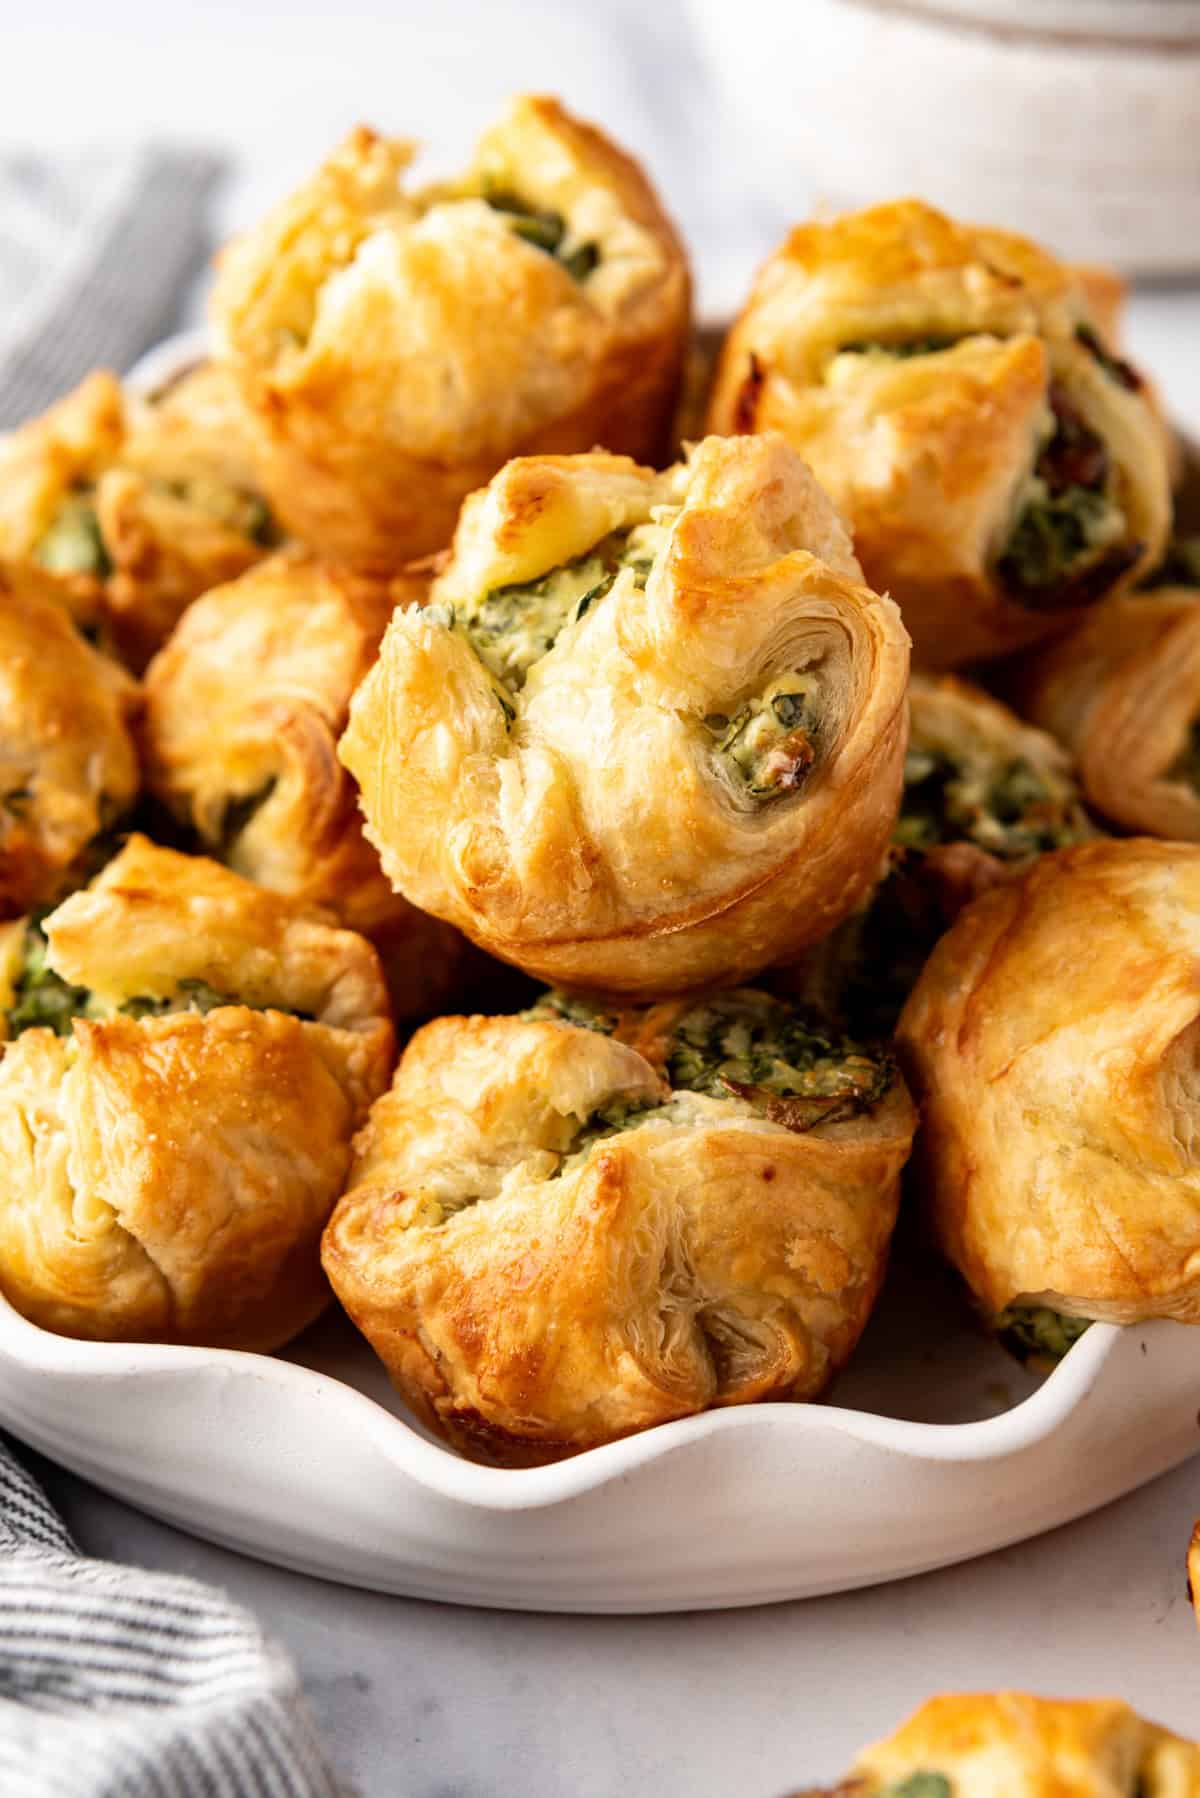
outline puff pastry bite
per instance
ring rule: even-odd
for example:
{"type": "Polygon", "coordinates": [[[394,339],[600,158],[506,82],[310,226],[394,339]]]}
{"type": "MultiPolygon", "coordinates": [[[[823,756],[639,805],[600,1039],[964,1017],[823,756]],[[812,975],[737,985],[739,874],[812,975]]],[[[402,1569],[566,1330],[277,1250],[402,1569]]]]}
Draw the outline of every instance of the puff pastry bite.
{"type": "Polygon", "coordinates": [[[1197,1055],[1200,1039],[1200,847],[1133,839],[1087,843],[1038,860],[1019,879],[994,887],[968,906],[934,951],[900,1017],[897,1045],[924,1114],[917,1156],[935,1237],[991,1320],[1049,1358],[1061,1354],[1090,1318],[1126,1323],[1154,1317],[1200,1322],[1200,1149],[1194,1124],[1197,1055]]]}
{"type": "Polygon", "coordinates": [[[194,602],[146,673],[143,735],[147,783],[211,854],[247,878],[308,904],[328,905],[347,926],[369,936],[381,954],[397,1017],[427,1016],[444,1001],[466,946],[455,930],[415,909],[393,891],[361,829],[356,788],[335,753],[352,693],[374,661],[379,640],[396,602],[423,599],[429,576],[417,572],[388,581],[368,579],[295,550],[280,553],[194,602]]]}
{"type": "Polygon", "coordinates": [[[389,1076],[393,1042],[376,954],[364,940],[208,861],[165,850],[136,835],[95,880],[42,921],[10,927],[0,951],[0,1011],[11,1039],[0,1058],[0,1290],[21,1313],[45,1328],[85,1338],[190,1342],[268,1350],[306,1326],[328,1300],[318,1254],[319,1234],[345,1181],[353,1133],[389,1076]]]}
{"type": "Polygon", "coordinates": [[[1197,1523],[1190,1544],[1187,1563],[1189,1596],[1196,1614],[1197,1621],[1200,1625],[1200,1523],[1197,1523]]]}
{"type": "Polygon", "coordinates": [[[87,878],[96,840],[128,812],[139,789],[138,759],[132,732],[138,700],[137,684],[116,663],[92,647],[79,632],[53,581],[28,565],[0,563],[0,920],[52,901],[71,885],[87,878]]]}
{"type": "Polygon", "coordinates": [[[106,612],[109,634],[126,661],[139,670],[169,633],[187,603],[209,587],[232,578],[265,554],[276,533],[255,473],[250,424],[228,374],[208,364],[183,377],[152,403],[125,396],[115,375],[99,370],[45,414],[20,428],[0,447],[0,555],[32,561],[53,575],[76,601],[106,612]]]}
{"type": "Polygon", "coordinates": [[[270,217],[223,252],[212,305],[217,343],[265,434],[264,479],[279,516],[307,543],[346,560],[388,566],[445,546],[463,498],[516,453],[586,450],[595,444],[650,460],[664,457],[689,330],[689,276],[682,246],[642,170],[607,138],[547,97],[518,97],[482,138],[467,172],[456,182],[410,191],[403,180],[415,146],[360,128],[270,217]]]}
{"type": "Polygon", "coordinates": [[[744,989],[620,1013],[551,993],[521,1017],[438,1019],[412,1038],[390,1092],[374,1106],[346,1192],[326,1230],[322,1258],[337,1295],[415,1411],[468,1454],[514,1464],[550,1460],[709,1406],[814,1396],[852,1352],[880,1284],[916,1114],[890,1058],[821,1032],[806,1017],[762,993],[744,989]]]}
{"type": "Polygon", "coordinates": [[[942,1695],[928,1700],[888,1739],[862,1752],[848,1778],[831,1791],[811,1791],[806,1798],[1200,1798],[1200,1746],[1182,1739],[1139,1716],[1119,1700],[1061,1700],[1008,1692],[991,1694],[942,1695]]]}
{"type": "Polygon", "coordinates": [[[864,586],[841,521],[803,464],[779,436],[707,441],[663,476],[611,455],[515,460],[465,506],[451,557],[424,609],[399,610],[385,635],[378,664],[355,695],[340,753],[361,787],[367,830],[393,883],[415,904],[455,924],[488,951],[540,977],[644,997],[744,976],[826,934],[872,883],[896,814],[904,754],[908,644],[896,607],[864,586]]]}
{"type": "Polygon", "coordinates": [[[877,885],[859,909],[830,938],[814,947],[796,968],[773,975],[773,982],[869,1034],[891,1035],[903,1004],[936,942],[967,902],[992,885],[1011,877],[1037,855],[1083,841],[1096,834],[1080,802],[1079,789],[1066,754],[1051,736],[1027,724],[990,694],[955,676],[914,673],[909,683],[910,731],[900,811],[877,885]]]}
{"type": "Polygon", "coordinates": [[[709,430],[782,430],[800,450],[849,521],[867,579],[899,601],[921,665],[942,669],[998,654],[1055,633],[1100,597],[1129,588],[1160,558],[1170,522],[1166,441],[1140,377],[1105,341],[1102,322],[1112,304],[1096,304],[1096,284],[1016,235],[959,224],[917,201],[904,201],[798,228],[765,266],[723,349],[708,413],[709,430]]]}
{"type": "Polygon", "coordinates": [[[1200,588],[1164,586],[1111,600],[1096,608],[1071,635],[1024,661],[1017,672],[1016,697],[1027,715],[1068,745],[1076,758],[1087,799],[1101,814],[1128,829],[1162,837],[1200,842],[1200,588]]]}

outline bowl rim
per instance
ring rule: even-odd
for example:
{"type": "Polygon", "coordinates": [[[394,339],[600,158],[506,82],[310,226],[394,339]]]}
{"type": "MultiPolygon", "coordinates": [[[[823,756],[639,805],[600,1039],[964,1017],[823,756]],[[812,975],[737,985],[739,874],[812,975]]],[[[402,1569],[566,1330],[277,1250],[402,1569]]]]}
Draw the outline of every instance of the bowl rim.
{"type": "Polygon", "coordinates": [[[495,1467],[468,1460],[340,1377],[285,1358],[248,1351],[169,1344],[104,1342],[60,1336],[27,1320],[0,1294],[0,1356],[35,1377],[48,1376],[77,1390],[81,1383],[106,1389],[118,1384],[251,1381],[288,1399],[334,1402],[367,1433],[378,1452],[400,1472],[435,1495],[480,1509],[503,1511],[543,1509],[596,1492],[692,1443],[761,1427],[765,1420],[774,1432],[831,1433],[913,1460],[935,1463],[1001,1461],[1024,1452],[1049,1437],[1092,1390],[1123,1335],[1120,1325],[1093,1323],[1034,1392],[998,1415],[958,1425],[921,1422],[819,1402],[734,1405],[659,1425],[547,1465],[528,1468],[495,1467]]]}
{"type": "Polygon", "coordinates": [[[1137,7],[1124,0],[1004,0],[849,0],[849,9],[867,11],[941,32],[982,37],[1020,47],[1131,52],[1161,57],[1200,52],[1200,4],[1195,0],[1138,0],[1137,7]]]}

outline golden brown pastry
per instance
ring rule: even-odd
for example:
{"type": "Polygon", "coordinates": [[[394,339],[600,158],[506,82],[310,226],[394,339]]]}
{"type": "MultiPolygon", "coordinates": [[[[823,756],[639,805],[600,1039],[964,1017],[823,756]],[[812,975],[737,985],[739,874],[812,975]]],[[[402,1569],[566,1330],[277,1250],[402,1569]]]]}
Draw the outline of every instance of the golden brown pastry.
{"type": "Polygon", "coordinates": [[[1130,588],[1161,556],[1169,524],[1169,483],[1163,435],[1140,378],[1103,338],[1111,304],[1094,305],[1095,285],[1021,237],[959,224],[917,201],[904,201],[798,228],[764,268],[723,349],[708,413],[710,431],[783,430],[846,515],[868,580],[900,602],[918,664],[941,669],[996,655],[1053,634],[1101,597],[1130,588]]]}
{"type": "Polygon", "coordinates": [[[194,602],[146,673],[144,735],[147,783],[213,855],[249,879],[308,904],[327,905],[349,927],[367,935],[380,950],[397,1017],[427,1016],[445,999],[466,945],[454,930],[418,911],[392,890],[362,832],[355,786],[337,759],[336,744],[345,724],[350,696],[374,661],[379,640],[396,602],[423,600],[429,577],[418,572],[388,581],[370,579],[295,551],[281,553],[194,602]]]}
{"type": "Polygon", "coordinates": [[[904,753],[907,640],[895,606],[864,587],[842,523],[804,465],[779,436],[707,441],[664,476],[609,455],[515,460],[465,506],[450,562],[431,589],[431,606],[398,611],[384,639],[379,662],[355,695],[340,754],[360,785],[367,830],[393,883],[415,904],[455,924],[488,951],[543,978],[647,997],[747,975],[827,934],[873,881],[896,814],[904,753]]]}
{"type": "Polygon", "coordinates": [[[807,1798],[1200,1798],[1200,1748],[1143,1719],[1120,1700],[1061,1700],[1008,1692],[937,1696],[923,1704],[892,1736],[860,1754],[849,1777],[830,1791],[809,1793],[807,1798]]]}
{"type": "Polygon", "coordinates": [[[1200,847],[1133,839],[1085,844],[1039,859],[1019,878],[991,889],[969,905],[934,951],[901,1015],[897,1038],[902,1060],[923,1111],[917,1158],[936,1240],[964,1277],[986,1315],[1050,1357],[1062,1351],[1090,1318],[1127,1323],[1158,1316],[1200,1322],[1200,1140],[1194,1127],[1195,1068],[1200,1031],[1200,847]]]}
{"type": "Polygon", "coordinates": [[[100,537],[93,500],[99,477],[116,459],[125,436],[124,402],[117,377],[99,370],[46,412],[0,439],[0,555],[11,561],[33,561],[50,572],[68,593],[97,611],[103,594],[102,578],[110,562],[100,537]]]}
{"type": "Polygon", "coordinates": [[[373,1109],[349,1183],[326,1231],[322,1258],[337,1295],[416,1412],[466,1453],[511,1464],[547,1461],[710,1406],[814,1396],[852,1352],[881,1281],[916,1114],[889,1058],[820,1032],[802,1015],[759,992],[744,989],[617,1014],[552,993],[522,1017],[438,1019],[412,1038],[391,1090],[373,1109]]]}
{"type": "Polygon", "coordinates": [[[135,835],[88,889],[75,894],[42,922],[10,927],[0,948],[0,1009],[10,1040],[0,1060],[0,1290],[22,1314],[49,1330],[92,1339],[176,1341],[268,1350],[289,1339],[321,1310],[329,1297],[317,1257],[320,1232],[345,1181],[353,1133],[387,1080],[394,1043],[376,954],[364,940],[202,858],[182,856],[135,835]]]}
{"type": "Polygon", "coordinates": [[[34,562],[53,575],[76,601],[104,607],[111,639],[131,666],[140,670],[194,597],[215,584],[231,579],[265,554],[275,532],[254,471],[250,424],[226,372],[207,364],[177,380],[154,402],[125,397],[115,375],[101,371],[0,445],[0,555],[34,562]]]}
{"type": "Polygon", "coordinates": [[[78,631],[53,582],[31,566],[0,562],[0,920],[52,901],[72,884],[88,877],[87,863],[92,843],[129,811],[139,788],[137,755],[131,732],[138,699],[136,683],[116,663],[93,648],[78,631]]]}
{"type": "Polygon", "coordinates": [[[1069,272],[1083,292],[1089,315],[1106,346],[1113,352],[1123,348],[1126,304],[1128,294],[1127,283],[1117,270],[1104,264],[1079,263],[1071,265],[1069,272]]]}
{"type": "Polygon", "coordinates": [[[1198,1625],[1200,1622],[1200,1523],[1197,1523],[1192,1536],[1187,1560],[1189,1597],[1195,1611],[1198,1625]]]}
{"type": "Polygon", "coordinates": [[[1200,588],[1165,586],[1111,600],[1096,608],[1072,634],[1020,663],[1015,692],[1022,711],[1072,749],[1088,801],[1115,824],[1156,836],[1200,842],[1200,588]]]}
{"type": "Polygon", "coordinates": [[[1027,724],[988,693],[954,676],[914,673],[909,684],[910,732],[900,811],[877,885],[858,909],[795,966],[772,975],[772,986],[812,1003],[860,1033],[891,1036],[901,1008],[933,946],[967,902],[998,881],[1008,879],[1037,855],[1093,837],[1068,760],[1055,739],[1027,724]]]}
{"type": "MultiPolygon", "coordinates": [[[[1087,312],[1104,349],[1116,359],[1123,360],[1125,353],[1125,311],[1127,296],[1127,282],[1114,268],[1096,264],[1072,264],[1069,272],[1083,292],[1087,312]]],[[[1142,391],[1154,415],[1163,443],[1171,489],[1179,487],[1185,468],[1185,446],[1173,426],[1158,385],[1144,370],[1138,370],[1142,391]]]]}
{"type": "Polygon", "coordinates": [[[278,514],[306,543],[345,560],[389,568],[448,543],[461,501],[516,453],[585,450],[596,444],[652,461],[664,457],[688,334],[689,278],[683,248],[641,169],[606,137],[546,97],[517,98],[481,140],[466,175],[452,184],[408,191],[403,180],[415,146],[359,128],[274,214],[223,252],[212,309],[219,352],[233,370],[265,437],[264,480],[278,514]]]}

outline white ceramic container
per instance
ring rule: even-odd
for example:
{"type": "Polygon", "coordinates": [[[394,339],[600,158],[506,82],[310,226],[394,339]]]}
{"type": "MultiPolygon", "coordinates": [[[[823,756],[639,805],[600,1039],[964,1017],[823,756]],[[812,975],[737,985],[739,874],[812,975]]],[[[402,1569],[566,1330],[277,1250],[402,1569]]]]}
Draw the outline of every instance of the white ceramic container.
{"type": "Polygon", "coordinates": [[[754,165],[756,206],[791,224],[816,204],[839,210],[913,193],[969,218],[1021,230],[1075,259],[1108,261],[1139,273],[1170,274],[1200,270],[1200,4],[1192,0],[803,0],[690,0],[741,155],[754,165]]]}
{"type": "Polygon", "coordinates": [[[380,1591],[496,1607],[585,1612],[648,1612],[749,1605],[877,1583],[959,1561],[1069,1521],[1158,1475],[1200,1449],[1200,1330],[1163,1323],[1129,1330],[1096,1324],[1039,1388],[964,1319],[938,1275],[899,1274],[831,1404],[736,1407],[675,1423],[545,1468],[511,1471],[473,1465],[426,1435],[406,1414],[367,1347],[340,1315],[314,1327],[286,1358],[178,1347],[81,1343],[39,1331],[0,1300],[0,1419],[25,1441],[131,1503],[202,1536],[282,1565],[380,1591]]]}

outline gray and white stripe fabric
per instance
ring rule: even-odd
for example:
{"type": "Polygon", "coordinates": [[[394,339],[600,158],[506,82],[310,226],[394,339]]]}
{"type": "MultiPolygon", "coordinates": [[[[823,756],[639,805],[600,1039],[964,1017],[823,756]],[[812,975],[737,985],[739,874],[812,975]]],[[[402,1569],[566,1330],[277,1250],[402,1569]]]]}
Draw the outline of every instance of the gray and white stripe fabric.
{"type": "MultiPolygon", "coordinates": [[[[247,1613],[222,1594],[189,1580],[95,1561],[82,1555],[34,1481],[0,1440],[0,1798],[342,1798],[324,1760],[291,1662],[247,1613]]],[[[183,290],[200,268],[206,248],[205,210],[220,164],[209,155],[145,149],[99,158],[0,157],[0,427],[38,412],[99,364],[122,370],[175,324],[183,290]]]]}
{"type": "Polygon", "coordinates": [[[344,1798],[326,1766],[290,1660],[261,1631],[252,1617],[224,1595],[189,1579],[121,1567],[83,1557],[33,1479],[0,1441],[0,1793],[5,1798],[344,1798]]]}
{"type": "Polygon", "coordinates": [[[0,429],[8,429],[40,410],[99,365],[123,372],[139,354],[174,326],[184,294],[202,268],[208,251],[207,208],[223,164],[211,153],[142,146],[103,154],[77,152],[51,157],[0,152],[0,429]]]}

